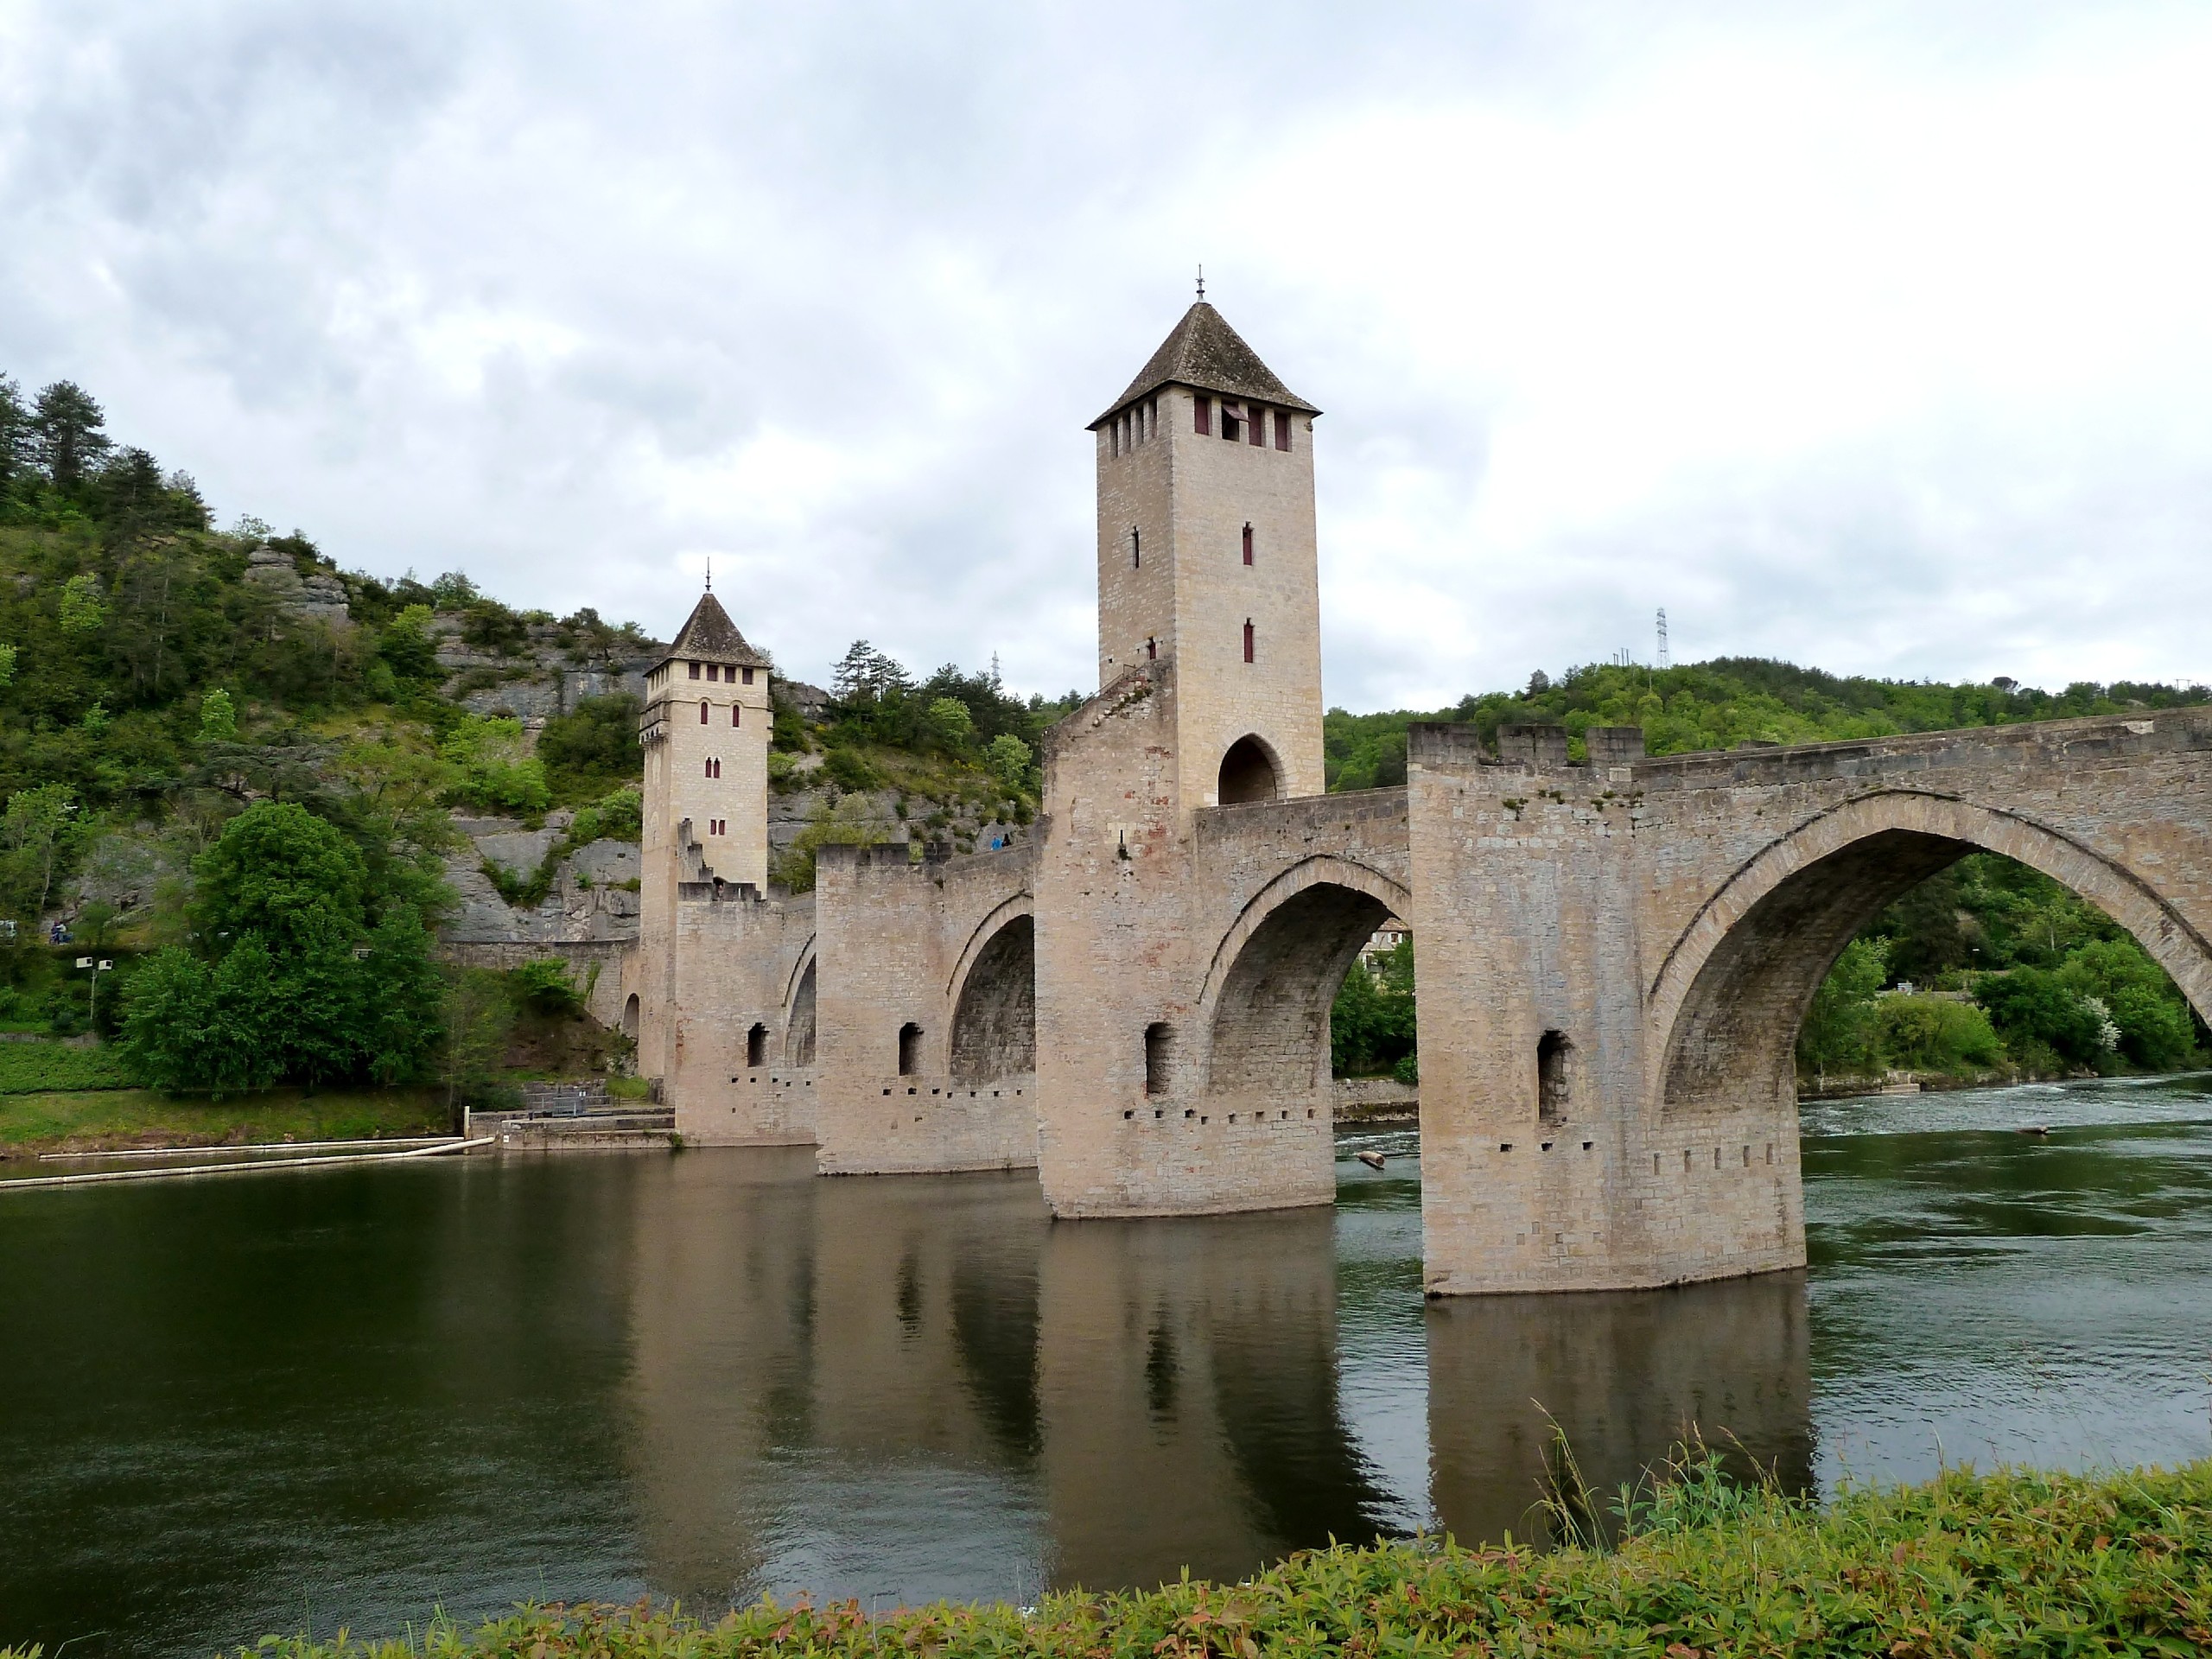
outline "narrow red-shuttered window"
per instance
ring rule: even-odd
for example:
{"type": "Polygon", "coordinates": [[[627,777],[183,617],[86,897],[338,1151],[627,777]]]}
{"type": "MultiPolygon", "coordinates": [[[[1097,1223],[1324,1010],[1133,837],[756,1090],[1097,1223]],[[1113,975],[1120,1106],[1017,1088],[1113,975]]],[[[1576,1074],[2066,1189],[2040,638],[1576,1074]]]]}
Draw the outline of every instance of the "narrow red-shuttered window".
{"type": "Polygon", "coordinates": [[[732,719],[731,723],[733,728],[740,727],[741,721],[741,706],[733,702],[731,709],[732,719]]]}
{"type": "Polygon", "coordinates": [[[703,700],[699,703],[699,721],[702,725],[709,722],[709,703],[703,700]]]}
{"type": "Polygon", "coordinates": [[[1293,449],[1291,416],[1287,411],[1277,410],[1274,415],[1274,447],[1280,451],[1287,452],[1293,449]]]}
{"type": "Polygon", "coordinates": [[[754,670],[749,666],[741,671],[742,683],[748,685],[754,683],[754,670]]]}
{"type": "Polygon", "coordinates": [[[1255,660],[1255,624],[1248,619],[1243,625],[1243,659],[1246,664],[1253,664],[1255,660]]]}
{"type": "Polygon", "coordinates": [[[1201,396],[1194,398],[1194,431],[1200,435],[1211,435],[1212,404],[1211,398],[1201,396]]]}
{"type": "Polygon", "coordinates": [[[719,677],[719,666],[713,664],[708,664],[705,671],[706,678],[710,682],[717,681],[719,677]]]}
{"type": "Polygon", "coordinates": [[[1251,524],[1248,523],[1243,526],[1242,537],[1242,563],[1248,567],[1254,563],[1254,531],[1251,524]]]}
{"type": "Polygon", "coordinates": [[[695,680],[701,677],[702,667],[700,663],[695,661],[688,663],[689,677],[695,680]]]}
{"type": "Polygon", "coordinates": [[[1265,411],[1255,409],[1250,413],[1248,427],[1248,442],[1254,447],[1262,447],[1266,442],[1265,427],[1267,416],[1265,411]]]}

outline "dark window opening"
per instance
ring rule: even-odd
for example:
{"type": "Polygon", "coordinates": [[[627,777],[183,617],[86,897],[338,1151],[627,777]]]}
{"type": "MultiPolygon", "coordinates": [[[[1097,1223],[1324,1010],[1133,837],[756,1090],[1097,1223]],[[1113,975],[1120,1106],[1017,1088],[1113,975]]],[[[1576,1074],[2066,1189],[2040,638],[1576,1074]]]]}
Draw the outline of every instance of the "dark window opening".
{"type": "Polygon", "coordinates": [[[711,683],[719,680],[720,671],[718,665],[710,663],[706,665],[705,677],[711,683]]]}
{"type": "Polygon", "coordinates": [[[1254,531],[1251,524],[1248,523],[1242,527],[1242,561],[1244,565],[1250,566],[1254,564],[1254,531]]]}
{"type": "Polygon", "coordinates": [[[1141,568],[1141,531],[1133,527],[1131,534],[1133,568],[1141,568]]]}
{"type": "Polygon", "coordinates": [[[699,723],[705,724],[709,722],[709,706],[707,701],[702,700],[699,705],[699,723]]]}
{"type": "Polygon", "coordinates": [[[1216,799],[1220,805],[1270,801],[1279,798],[1275,767],[1267,748],[1255,738],[1247,735],[1233,744],[1224,756],[1219,772],[1216,799]]]}
{"type": "Polygon", "coordinates": [[[1243,623],[1243,659],[1248,664],[1255,663],[1255,624],[1249,619],[1243,623]]]}
{"type": "Polygon", "coordinates": [[[1207,435],[1211,434],[1212,402],[1210,398],[1202,396],[1194,398],[1194,431],[1200,435],[1207,435]]]}
{"type": "Polygon", "coordinates": [[[747,685],[754,684],[754,671],[752,667],[747,667],[741,670],[741,683],[747,685]]]}
{"type": "Polygon", "coordinates": [[[697,679],[701,677],[702,671],[702,665],[697,662],[694,661],[688,664],[689,677],[697,679]]]}
{"type": "Polygon", "coordinates": [[[734,702],[731,707],[731,724],[733,728],[738,728],[741,724],[741,706],[734,702]]]}
{"type": "Polygon", "coordinates": [[[1222,410],[1221,429],[1220,435],[1224,440],[1233,442],[1238,441],[1241,435],[1242,421],[1239,415],[1230,405],[1224,404],[1222,410]]]}
{"type": "Polygon", "coordinates": [[[1539,1118],[1542,1124],[1559,1124],[1566,1122],[1569,1103],[1567,1057],[1572,1046],[1564,1033],[1557,1030],[1546,1030],[1537,1046],[1539,1118]]]}
{"type": "Polygon", "coordinates": [[[766,1064],[767,1027],[764,1023],[755,1023],[749,1029],[747,1037],[747,1057],[746,1063],[748,1067],[759,1067],[766,1064]]]}
{"type": "Polygon", "coordinates": [[[1147,1027],[1144,1036],[1146,1078],[1145,1086],[1147,1095],[1156,1096],[1167,1093],[1169,1085],[1169,1070],[1173,1047],[1173,1029],[1166,1022],[1154,1022],[1147,1027]]]}
{"type": "Polygon", "coordinates": [[[1292,449],[1292,436],[1291,415],[1287,411],[1277,410],[1274,416],[1274,447],[1280,451],[1287,452],[1292,449]]]}
{"type": "Polygon", "coordinates": [[[1156,660],[1157,655],[1157,645],[1156,637],[1148,637],[1146,643],[1147,657],[1147,660],[1156,660]]]}
{"type": "Polygon", "coordinates": [[[920,1067],[922,1028],[918,1024],[909,1022],[900,1027],[898,1036],[898,1071],[900,1076],[916,1075],[920,1067]]]}

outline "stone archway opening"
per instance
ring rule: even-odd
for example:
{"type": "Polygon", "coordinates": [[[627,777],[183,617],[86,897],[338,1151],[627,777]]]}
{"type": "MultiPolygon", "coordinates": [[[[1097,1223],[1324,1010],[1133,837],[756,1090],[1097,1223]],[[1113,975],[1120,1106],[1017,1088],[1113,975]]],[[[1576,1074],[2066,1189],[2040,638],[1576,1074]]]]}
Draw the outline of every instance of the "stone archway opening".
{"type": "Polygon", "coordinates": [[[794,994],[787,1023],[785,1046],[785,1064],[796,1068],[810,1066],[815,1064],[817,1039],[817,963],[809,961],[794,994]]]}
{"type": "Polygon", "coordinates": [[[972,1084],[1032,1073],[1035,1069],[1035,966],[1033,917],[1021,913],[1008,919],[976,955],[957,1000],[951,1031],[950,1071],[954,1083],[972,1084]]]}
{"type": "Polygon", "coordinates": [[[1208,1083],[1213,1090],[1288,1100],[1311,1096],[1330,1081],[1330,1012],[1348,972],[1392,907],[1371,893],[1330,881],[1318,881],[1287,897],[1250,931],[1224,976],[1213,1008],[1208,1083]]]}
{"type": "Polygon", "coordinates": [[[1799,1037],[1817,993],[1855,937],[1892,906],[1971,855],[1992,854],[2038,873],[2104,913],[2185,990],[2212,965],[2174,929],[2162,927],[2120,874],[2018,832],[1990,837],[1885,826],[1796,865],[1729,921],[1692,977],[1670,1023],[1664,1054],[1660,1109],[1666,1117],[1743,1109],[1793,1111],[1797,1097],[1799,1037]]]}
{"type": "Polygon", "coordinates": [[[1230,746],[1221,762],[1216,799],[1222,805],[1277,800],[1280,797],[1279,770],[1271,752],[1257,736],[1245,735],[1230,746]]]}
{"type": "Polygon", "coordinates": [[[633,1043],[638,1039],[640,1027],[640,998],[636,993],[627,996],[624,1004],[620,1024],[621,1033],[633,1043]]]}

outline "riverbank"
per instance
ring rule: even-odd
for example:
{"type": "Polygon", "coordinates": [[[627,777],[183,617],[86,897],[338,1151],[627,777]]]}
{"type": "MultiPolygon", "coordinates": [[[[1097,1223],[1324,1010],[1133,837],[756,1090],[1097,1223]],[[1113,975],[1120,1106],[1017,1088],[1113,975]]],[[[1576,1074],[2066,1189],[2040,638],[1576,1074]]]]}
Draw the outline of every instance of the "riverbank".
{"type": "Polygon", "coordinates": [[[341,1090],[311,1093],[294,1087],[219,1101],[172,1097],[149,1090],[120,1089],[0,1096],[0,1159],[32,1158],[48,1153],[382,1139],[445,1135],[449,1122],[442,1092],[435,1090],[341,1090]]]}
{"type": "Polygon", "coordinates": [[[1187,1581],[1147,1593],[1047,1595],[1027,1612],[1001,1603],[906,1610],[872,1620],[856,1602],[784,1609],[765,1601],[715,1621],[639,1608],[525,1611],[467,1632],[435,1626],[417,1643],[268,1641],[255,1651],[300,1659],[397,1659],[397,1656],[746,1656],[746,1659],[877,1659],[885,1650],[959,1659],[968,1655],[1045,1659],[1256,1659],[1260,1654],[1616,1655],[1672,1659],[1709,1654],[2189,1653],[2212,1646],[2212,1461],[2092,1478],[2028,1472],[1950,1473],[1923,1485],[1853,1491],[1820,1508],[1713,1479],[1710,1465],[1651,1493],[1633,1516],[1638,1531],[1614,1551],[1464,1548],[1423,1541],[1304,1553],[1232,1587],[1187,1581]]]}

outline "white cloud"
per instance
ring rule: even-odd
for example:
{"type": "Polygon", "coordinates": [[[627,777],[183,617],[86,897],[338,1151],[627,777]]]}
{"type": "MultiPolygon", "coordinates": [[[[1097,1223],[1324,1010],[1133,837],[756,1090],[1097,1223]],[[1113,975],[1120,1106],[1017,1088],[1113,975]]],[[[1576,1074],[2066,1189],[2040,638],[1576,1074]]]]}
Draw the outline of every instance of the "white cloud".
{"type": "Polygon", "coordinates": [[[2206,200],[2212,20],[2186,6],[1538,4],[1216,13],[985,7],[315,9],[181,3],[0,8],[0,370],[90,385],[122,435],[195,472],[220,509],[301,525],[343,561],[385,574],[463,567],[510,601],[674,626],[707,560],[747,631],[804,675],[863,633],[922,665],[1001,657],[1014,683],[1057,691],[1090,675],[1090,418],[1172,324],[1198,258],[1224,311],[1294,388],[1329,410],[1319,436],[1330,696],[1355,707],[1435,702],[1648,642],[1653,607],[1669,606],[1679,656],[1756,652],[1854,671],[2065,679],[2212,671],[2195,642],[2212,586],[2204,550],[2212,395],[2206,200]]]}

